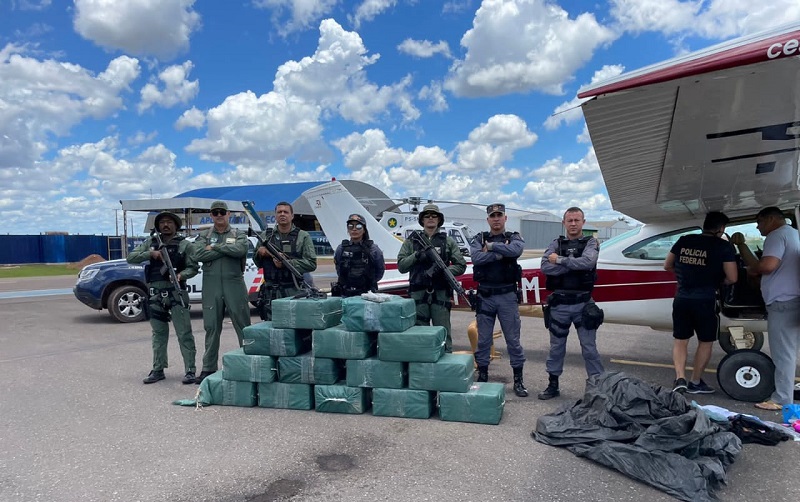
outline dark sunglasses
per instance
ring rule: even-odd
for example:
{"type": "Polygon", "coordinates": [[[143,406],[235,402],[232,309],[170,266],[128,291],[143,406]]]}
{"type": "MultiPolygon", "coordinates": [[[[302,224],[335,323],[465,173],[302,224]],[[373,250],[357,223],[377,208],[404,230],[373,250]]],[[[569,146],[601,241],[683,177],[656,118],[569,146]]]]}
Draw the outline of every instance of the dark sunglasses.
{"type": "Polygon", "coordinates": [[[227,215],[228,211],[223,209],[215,209],[211,211],[211,215],[216,216],[222,216],[227,215]]]}
{"type": "Polygon", "coordinates": [[[347,228],[351,230],[355,229],[360,230],[364,228],[363,224],[359,223],[348,223],[347,226],[347,228]]]}
{"type": "Polygon", "coordinates": [[[424,215],[423,213],[423,218],[437,218],[438,220],[438,214],[434,213],[425,213],[424,215]]]}

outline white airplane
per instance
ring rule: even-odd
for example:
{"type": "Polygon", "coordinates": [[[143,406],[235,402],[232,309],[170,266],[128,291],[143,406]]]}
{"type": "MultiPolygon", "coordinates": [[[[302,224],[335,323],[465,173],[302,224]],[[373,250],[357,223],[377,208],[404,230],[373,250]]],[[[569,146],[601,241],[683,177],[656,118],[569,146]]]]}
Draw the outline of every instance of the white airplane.
{"type": "MultiPolygon", "coordinates": [[[[800,22],[771,31],[737,39],[596,84],[579,92],[586,121],[613,208],[646,224],[603,243],[598,262],[598,281],[592,296],[604,311],[606,322],[641,325],[660,330],[672,330],[671,305],[676,287],[675,275],[663,270],[663,262],[673,243],[683,234],[700,232],[703,218],[709,210],[724,211],[732,220],[727,233],[744,232],[751,249],[760,248],[763,240],[755,228],[755,215],[763,206],[779,206],[795,226],[800,216],[800,49],[800,22]]],[[[722,293],[719,344],[729,353],[717,367],[719,386],[734,399],[754,402],[766,399],[774,388],[772,360],[760,351],[766,330],[765,306],[742,266],[737,284],[722,293]]],[[[344,219],[351,211],[365,213],[363,208],[338,182],[310,189],[305,195],[332,243],[347,238],[344,219]]],[[[532,305],[541,304],[547,297],[539,258],[520,261],[523,268],[521,313],[538,314],[532,305]]],[[[387,258],[396,257],[401,243],[376,224],[368,224],[371,238],[381,246],[387,258]]],[[[382,290],[403,290],[409,281],[388,262],[386,275],[379,285],[382,290]]],[[[470,265],[459,278],[466,290],[475,287],[470,265]]]]}

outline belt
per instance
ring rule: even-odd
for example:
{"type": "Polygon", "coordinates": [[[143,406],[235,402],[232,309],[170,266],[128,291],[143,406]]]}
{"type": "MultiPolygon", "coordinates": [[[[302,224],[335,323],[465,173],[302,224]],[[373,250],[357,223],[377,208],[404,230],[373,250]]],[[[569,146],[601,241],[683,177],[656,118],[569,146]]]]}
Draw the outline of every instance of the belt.
{"type": "Polygon", "coordinates": [[[486,297],[494,295],[506,294],[507,293],[516,292],[517,287],[515,283],[511,285],[496,287],[492,287],[478,286],[478,294],[486,297]]]}
{"type": "Polygon", "coordinates": [[[553,292],[548,298],[547,302],[549,306],[562,305],[571,305],[588,302],[591,298],[591,292],[575,293],[569,293],[553,292]]]}

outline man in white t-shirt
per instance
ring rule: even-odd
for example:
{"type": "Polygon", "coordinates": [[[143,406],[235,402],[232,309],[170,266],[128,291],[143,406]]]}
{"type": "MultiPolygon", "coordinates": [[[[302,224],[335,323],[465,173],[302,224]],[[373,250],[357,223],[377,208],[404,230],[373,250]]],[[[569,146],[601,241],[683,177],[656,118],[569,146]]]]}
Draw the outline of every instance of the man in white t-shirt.
{"type": "Polygon", "coordinates": [[[784,404],[792,404],[798,349],[800,345],[800,236],[797,230],[786,224],[786,218],[778,207],[766,207],[757,214],[757,226],[761,234],[766,237],[761,258],[756,258],[745,243],[744,236],[738,232],[731,236],[731,243],[737,247],[750,273],[761,275],[761,290],[767,308],[770,354],[775,365],[775,391],[768,401],[756,404],[757,408],[778,412],[784,404]]]}

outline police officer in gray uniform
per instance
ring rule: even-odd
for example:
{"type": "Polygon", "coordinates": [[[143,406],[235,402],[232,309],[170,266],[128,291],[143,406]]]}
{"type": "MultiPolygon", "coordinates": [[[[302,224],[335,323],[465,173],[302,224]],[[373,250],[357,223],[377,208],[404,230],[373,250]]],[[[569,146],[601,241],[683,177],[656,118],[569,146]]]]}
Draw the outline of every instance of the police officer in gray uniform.
{"type": "Polygon", "coordinates": [[[487,221],[491,231],[479,234],[470,242],[474,279],[478,283],[476,313],[478,336],[477,349],[474,356],[478,367],[478,382],[487,382],[495,318],[499,319],[505,339],[514,376],[514,393],[520,397],[528,397],[528,392],[523,383],[523,369],[525,357],[520,341],[521,322],[519,312],[518,284],[521,278],[521,269],[517,262],[524,249],[524,241],[518,232],[505,232],[506,217],[504,204],[497,203],[487,206],[487,221]]]}
{"type": "Polygon", "coordinates": [[[552,291],[544,307],[545,315],[545,324],[550,332],[550,352],[545,366],[549,376],[548,387],[537,397],[543,401],[560,395],[559,378],[563,371],[563,365],[570,326],[574,324],[577,330],[587,373],[590,376],[602,373],[603,368],[596,346],[596,330],[602,322],[602,311],[594,304],[591,295],[596,279],[596,265],[600,246],[594,237],[584,237],[582,231],[585,220],[583,211],[577,207],[571,207],[564,213],[563,224],[566,230],[566,237],[560,236],[550,244],[542,258],[541,270],[546,276],[546,289],[552,291]]]}

